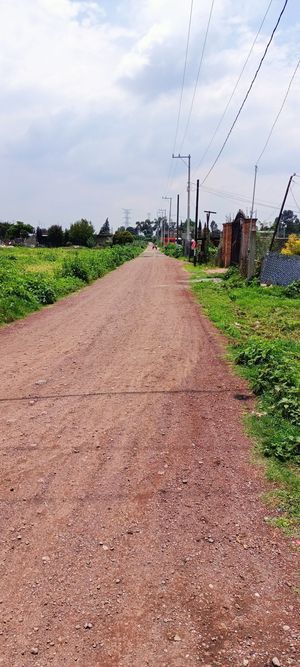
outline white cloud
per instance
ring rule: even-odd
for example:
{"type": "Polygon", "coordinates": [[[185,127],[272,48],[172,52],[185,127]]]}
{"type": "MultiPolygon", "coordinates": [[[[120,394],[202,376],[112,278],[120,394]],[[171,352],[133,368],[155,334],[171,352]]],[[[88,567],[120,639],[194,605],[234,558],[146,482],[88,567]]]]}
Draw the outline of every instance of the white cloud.
{"type": "MultiPolygon", "coordinates": [[[[182,75],[188,19],[188,4],[178,0],[93,0],[12,0],[0,4],[0,160],[4,177],[0,185],[1,203],[0,218],[21,218],[49,223],[54,219],[67,223],[81,214],[100,222],[108,215],[117,226],[123,206],[133,208],[137,219],[161,206],[161,195],[166,193],[169,158],[172,151],[182,75]]],[[[215,5],[209,37],[189,132],[184,149],[192,152],[192,165],[197,165],[231,93],[265,10],[260,1],[219,0],[215,5]]],[[[221,159],[207,184],[215,188],[245,192],[251,189],[253,166],[279,107],[297,58],[300,28],[292,10],[284,19],[248,101],[221,159]]],[[[261,199],[279,200],[288,173],[300,168],[295,163],[300,152],[300,140],[297,128],[300,78],[298,74],[286,106],[260,167],[259,185],[261,199]]],[[[265,25],[222,126],[200,172],[193,175],[202,177],[217,153],[255,70],[282,4],[275,0],[265,25]]],[[[179,138],[179,146],[193,91],[211,0],[195,4],[179,138]]],[[[174,194],[185,189],[185,168],[177,165],[179,177],[167,185],[174,194]]],[[[220,221],[230,206],[237,207],[237,203],[219,199],[220,221]]],[[[203,206],[212,205],[213,195],[203,194],[203,206]]]]}

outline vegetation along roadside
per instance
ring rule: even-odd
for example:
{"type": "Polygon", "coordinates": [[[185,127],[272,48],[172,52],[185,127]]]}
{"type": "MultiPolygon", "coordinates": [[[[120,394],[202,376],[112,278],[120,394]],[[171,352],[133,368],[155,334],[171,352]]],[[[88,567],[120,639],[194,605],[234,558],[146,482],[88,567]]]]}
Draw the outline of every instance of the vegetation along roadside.
{"type": "Polygon", "coordinates": [[[212,267],[194,266],[186,261],[185,265],[191,275],[193,292],[204,311],[217,327],[225,333],[229,341],[230,355],[240,373],[247,378],[254,393],[258,397],[256,410],[247,419],[247,428],[258,444],[258,451],[263,454],[268,478],[273,483],[271,491],[265,499],[273,510],[271,522],[282,527],[295,535],[299,530],[300,506],[300,479],[299,474],[300,450],[300,280],[287,287],[261,287],[257,278],[247,283],[235,268],[230,269],[215,281],[205,279],[212,276],[212,267]],[[198,282],[194,278],[204,279],[198,282]]]}
{"type": "Polygon", "coordinates": [[[111,248],[99,249],[91,249],[85,248],[77,249],[55,248],[51,249],[39,248],[30,248],[4,247],[0,248],[0,325],[11,322],[39,309],[44,305],[51,304],[70,293],[79,289],[116,268],[125,262],[138,256],[144,249],[144,244],[133,243],[124,246],[115,245],[111,248]]]}

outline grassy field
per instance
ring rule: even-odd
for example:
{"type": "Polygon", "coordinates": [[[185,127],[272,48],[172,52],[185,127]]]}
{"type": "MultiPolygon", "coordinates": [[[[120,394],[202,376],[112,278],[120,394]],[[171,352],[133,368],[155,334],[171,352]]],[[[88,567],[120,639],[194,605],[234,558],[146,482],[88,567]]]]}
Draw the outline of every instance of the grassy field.
{"type": "Polygon", "coordinates": [[[11,322],[41,308],[44,305],[50,304],[70,293],[77,290],[96,279],[104,275],[126,261],[135,257],[144,249],[139,245],[116,246],[106,249],[76,249],[60,248],[54,249],[6,247],[0,247],[0,325],[11,322]]]}
{"type": "Polygon", "coordinates": [[[204,311],[217,327],[225,333],[229,342],[229,354],[239,370],[249,381],[252,388],[258,399],[256,412],[247,419],[247,428],[258,444],[259,452],[263,454],[268,478],[275,484],[267,499],[275,513],[271,521],[289,531],[299,530],[300,504],[300,480],[299,473],[300,451],[300,291],[297,285],[288,288],[272,287],[261,287],[256,280],[247,284],[236,271],[224,275],[219,283],[205,280],[196,283],[195,279],[207,278],[207,267],[195,267],[185,261],[185,266],[191,275],[193,291],[204,311]]]}

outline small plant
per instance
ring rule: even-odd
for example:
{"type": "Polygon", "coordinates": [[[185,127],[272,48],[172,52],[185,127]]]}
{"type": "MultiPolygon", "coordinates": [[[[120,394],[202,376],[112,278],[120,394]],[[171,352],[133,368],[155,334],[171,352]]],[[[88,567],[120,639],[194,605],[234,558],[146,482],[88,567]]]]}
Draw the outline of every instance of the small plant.
{"type": "Polygon", "coordinates": [[[287,255],[300,255],[300,238],[295,234],[290,234],[286,243],[284,247],[281,252],[282,254],[287,255]]]}
{"type": "Polygon", "coordinates": [[[297,280],[292,283],[283,289],[283,291],[284,295],[290,298],[300,298],[300,280],[297,280]]]}
{"type": "Polygon", "coordinates": [[[183,250],[182,246],[175,243],[170,243],[163,247],[164,254],[175,258],[179,258],[183,256],[183,250]]]}
{"type": "MultiPolygon", "coordinates": [[[[285,343],[278,341],[264,341],[253,339],[237,353],[236,358],[237,363],[248,368],[253,391],[258,395],[263,395],[267,403],[269,411],[275,414],[279,414],[292,425],[300,424],[300,390],[296,367],[285,343]]],[[[299,441],[293,434],[274,448],[283,459],[283,451],[299,455],[299,441]]]]}
{"type": "Polygon", "coordinates": [[[224,283],[222,284],[223,288],[229,290],[232,288],[240,287],[244,287],[245,285],[245,281],[243,277],[241,275],[239,269],[235,266],[231,266],[228,270],[224,275],[223,277],[224,283]]]}

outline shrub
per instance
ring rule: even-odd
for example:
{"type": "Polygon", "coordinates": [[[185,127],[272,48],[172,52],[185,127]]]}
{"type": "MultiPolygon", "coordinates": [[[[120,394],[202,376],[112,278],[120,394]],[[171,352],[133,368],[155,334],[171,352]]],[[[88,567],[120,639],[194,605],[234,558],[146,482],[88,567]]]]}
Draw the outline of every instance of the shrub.
{"type": "Polygon", "coordinates": [[[284,247],[281,252],[282,254],[289,255],[300,255],[300,238],[295,234],[290,234],[286,243],[284,247]]]}
{"type": "Polygon", "coordinates": [[[300,421],[300,390],[296,364],[291,355],[288,348],[287,343],[279,341],[267,341],[252,339],[244,348],[237,353],[236,358],[237,363],[247,367],[250,371],[250,375],[252,387],[255,393],[266,397],[271,411],[279,414],[293,424],[297,425],[300,421]]]}
{"type": "Polygon", "coordinates": [[[225,289],[229,289],[239,287],[244,287],[246,283],[245,279],[241,276],[241,274],[239,270],[236,266],[230,266],[227,271],[224,275],[223,278],[224,282],[222,285],[225,289]]]}
{"type": "Polygon", "coordinates": [[[165,246],[164,245],[163,252],[168,256],[170,256],[175,258],[179,258],[183,256],[183,248],[182,246],[175,243],[170,243],[165,246]]]}
{"type": "Polygon", "coordinates": [[[285,296],[289,297],[290,298],[300,298],[300,280],[297,280],[292,283],[286,287],[282,290],[285,296]]]}
{"type": "Polygon", "coordinates": [[[132,244],[135,238],[134,235],[130,232],[125,230],[126,231],[117,231],[113,236],[113,244],[121,245],[132,244]]]}

